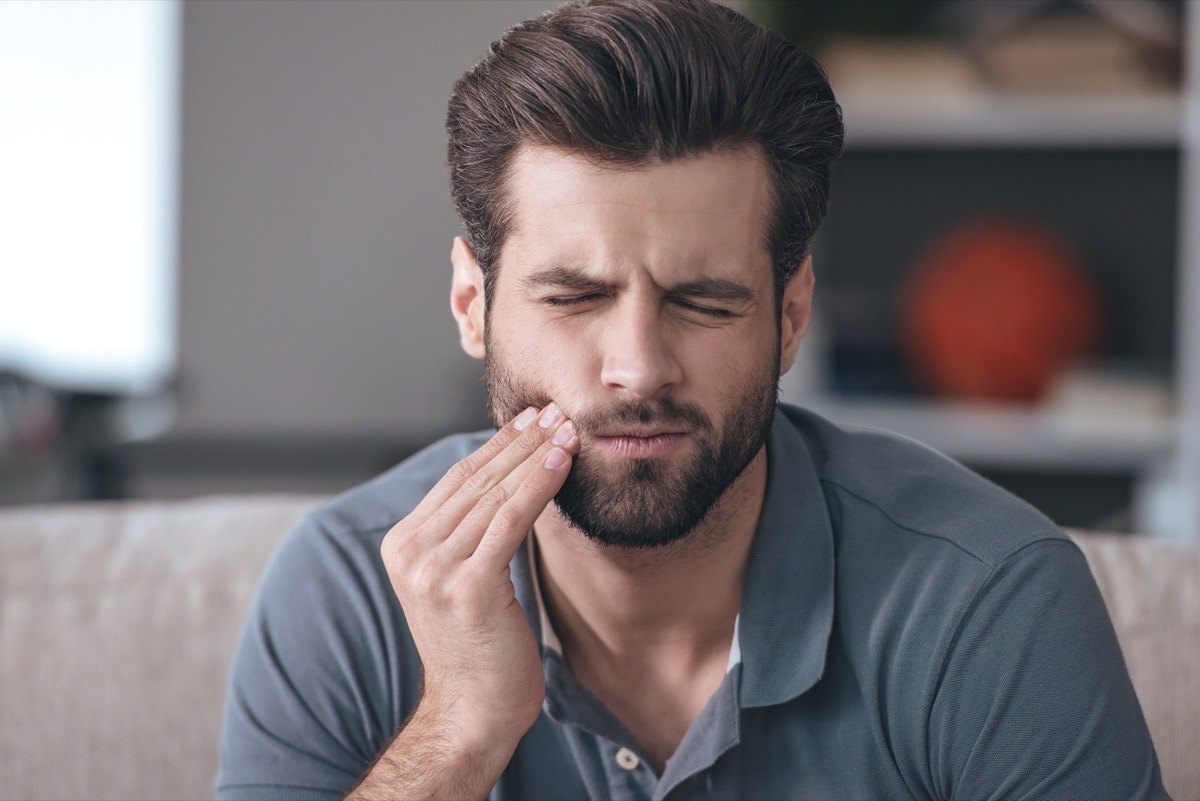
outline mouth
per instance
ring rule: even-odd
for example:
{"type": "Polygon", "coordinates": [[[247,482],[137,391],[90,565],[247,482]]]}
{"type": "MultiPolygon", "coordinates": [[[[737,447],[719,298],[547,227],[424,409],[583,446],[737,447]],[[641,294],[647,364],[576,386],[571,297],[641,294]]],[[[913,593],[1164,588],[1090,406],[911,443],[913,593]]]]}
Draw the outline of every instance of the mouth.
{"type": "Polygon", "coordinates": [[[595,446],[619,456],[634,458],[651,458],[671,455],[683,447],[689,435],[682,431],[633,429],[622,431],[613,431],[594,436],[593,442],[595,446]]]}

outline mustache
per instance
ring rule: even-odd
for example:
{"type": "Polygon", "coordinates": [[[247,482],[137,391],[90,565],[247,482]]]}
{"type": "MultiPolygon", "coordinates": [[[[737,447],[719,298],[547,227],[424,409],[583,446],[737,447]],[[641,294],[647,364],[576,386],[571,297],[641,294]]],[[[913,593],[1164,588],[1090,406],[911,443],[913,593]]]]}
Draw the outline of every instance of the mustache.
{"type": "Polygon", "coordinates": [[[585,435],[599,431],[611,430],[623,425],[664,426],[708,431],[712,429],[711,421],[697,405],[667,397],[653,400],[622,402],[608,407],[583,410],[570,417],[577,431],[585,435]]]}

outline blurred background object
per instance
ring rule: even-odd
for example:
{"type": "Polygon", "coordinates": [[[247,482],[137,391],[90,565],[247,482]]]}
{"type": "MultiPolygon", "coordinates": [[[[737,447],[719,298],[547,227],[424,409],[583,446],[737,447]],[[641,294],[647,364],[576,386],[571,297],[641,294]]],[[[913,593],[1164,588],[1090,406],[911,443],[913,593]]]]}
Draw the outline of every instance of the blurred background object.
{"type": "Polygon", "coordinates": [[[1052,380],[1090,355],[1099,341],[1103,324],[1098,295],[1081,260],[1066,243],[1034,222],[984,219],[972,219],[933,237],[903,279],[900,300],[901,332],[909,367],[925,390],[940,397],[960,400],[1034,402],[1041,399],[1052,380]]]}
{"type": "Polygon", "coordinates": [[[57,500],[62,492],[61,466],[57,457],[63,427],[59,401],[52,391],[14,373],[0,372],[0,504],[57,500]]]}
{"type": "Polygon", "coordinates": [[[174,0],[134,3],[103,1],[50,3],[15,0],[0,4],[0,96],[4,97],[5,123],[0,128],[0,414],[0,503],[115,497],[121,494],[113,449],[127,438],[161,433],[170,423],[160,412],[169,402],[176,363],[175,287],[177,247],[179,3],[174,0]]]}
{"type": "Polygon", "coordinates": [[[1188,178],[1193,145],[1189,119],[1197,103],[1194,82],[1185,80],[1190,9],[1174,0],[1046,0],[775,2],[757,0],[746,7],[760,20],[815,52],[827,69],[847,122],[847,150],[834,178],[829,219],[814,244],[820,349],[807,351],[800,377],[784,376],[784,396],[842,421],[895,430],[945,451],[1026,498],[1062,524],[1148,531],[1165,538],[1200,540],[1200,515],[1193,488],[1200,479],[1200,392],[1200,335],[1187,313],[1197,273],[1188,199],[1200,186],[1188,178]],[[983,220],[1018,222],[1023,231],[980,228],[983,220]]]}
{"type": "Polygon", "coordinates": [[[175,371],[176,353],[174,294],[177,220],[179,3],[168,0],[141,3],[15,0],[0,4],[0,88],[5,114],[0,140],[0,369],[14,370],[53,386],[74,390],[134,395],[161,389],[175,371]]]}
{"type": "Polygon", "coordinates": [[[1124,94],[1173,93],[1180,89],[1182,70],[1181,0],[861,0],[749,0],[748,11],[758,19],[814,53],[828,71],[836,89],[854,92],[896,89],[912,92],[981,91],[991,90],[1024,93],[1113,93],[1124,94]]]}
{"type": "Polygon", "coordinates": [[[1010,91],[1059,93],[1066,92],[1134,93],[1173,92],[1179,89],[1181,73],[1181,32],[1179,4],[1170,5],[1162,0],[1017,0],[991,0],[987,2],[954,4],[947,14],[957,16],[988,85],[1010,91]]]}
{"type": "MultiPolygon", "coordinates": [[[[1200,485],[1200,331],[1185,311],[1200,302],[1200,242],[1193,236],[1197,91],[1188,62],[1196,15],[1181,1],[849,0],[774,3],[730,1],[816,52],[829,70],[847,124],[847,150],[834,179],[830,215],[814,246],[818,282],[816,316],[797,365],[782,382],[785,397],[847,422],[883,427],[924,440],[1022,495],[1064,525],[1114,527],[1185,539],[1200,537],[1200,507],[1189,487],[1200,485]],[[961,392],[931,392],[928,369],[916,369],[904,318],[919,271],[947,236],[979,219],[1015,220],[1059,238],[1086,289],[1042,290],[1038,279],[1001,278],[1017,298],[988,308],[1008,320],[1055,318],[1045,334],[1023,328],[1011,341],[1044,342],[1021,370],[1025,389],[967,401],[961,392]],[[1103,335],[1068,359],[1053,344],[1093,317],[1103,335]]],[[[174,161],[156,185],[126,165],[117,174],[170,191],[152,213],[115,212],[119,222],[150,221],[159,303],[149,319],[164,326],[142,339],[157,356],[138,382],[64,381],[0,346],[0,369],[23,376],[22,398],[48,392],[59,431],[52,448],[0,443],[0,466],[22,461],[24,483],[1,471],[0,503],[101,496],[172,498],[227,491],[335,492],[367,478],[443,433],[486,426],[480,365],[461,353],[446,307],[450,241],[460,231],[447,194],[443,123],[449,88],[506,26],[555,6],[555,0],[208,2],[168,1],[125,5],[172,9],[156,52],[172,52],[155,85],[176,103],[156,124],[174,161]]],[[[143,290],[119,288],[117,268],[134,261],[94,231],[123,194],[102,191],[48,206],[83,188],[26,158],[32,189],[27,199],[0,184],[1,225],[41,226],[19,257],[0,256],[0,343],[11,320],[38,320],[73,344],[93,346],[132,319],[143,290]],[[67,252],[82,278],[54,278],[29,295],[32,278],[52,275],[50,256],[67,252]]],[[[31,105],[27,140],[51,142],[62,156],[100,163],[137,137],[102,125],[102,103],[85,102],[67,124],[31,105]]],[[[61,73],[37,38],[19,37],[20,47],[0,47],[3,86],[61,73]],[[16,51],[31,53],[33,66],[13,67],[16,51]]],[[[90,3],[62,3],[58,28],[79,37],[90,3]]],[[[955,334],[942,334],[962,359],[982,350],[955,334]]],[[[1001,347],[988,360],[1017,363],[1001,347]]],[[[110,176],[102,187],[133,185],[110,176]]]]}

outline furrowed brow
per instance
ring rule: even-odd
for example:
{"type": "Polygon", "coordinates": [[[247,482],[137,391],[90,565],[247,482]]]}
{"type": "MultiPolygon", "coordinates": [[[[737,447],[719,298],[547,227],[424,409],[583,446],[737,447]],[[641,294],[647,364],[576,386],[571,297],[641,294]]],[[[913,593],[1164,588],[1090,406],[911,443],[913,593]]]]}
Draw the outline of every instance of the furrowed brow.
{"type": "Polygon", "coordinates": [[[549,289],[561,289],[581,291],[597,290],[609,288],[609,284],[589,276],[577,269],[565,267],[555,267],[535,272],[522,278],[518,284],[527,292],[549,289]]]}
{"type": "Polygon", "coordinates": [[[669,292],[673,294],[727,303],[744,304],[756,301],[757,293],[748,287],[734,281],[718,278],[706,278],[687,282],[671,287],[669,292]]]}

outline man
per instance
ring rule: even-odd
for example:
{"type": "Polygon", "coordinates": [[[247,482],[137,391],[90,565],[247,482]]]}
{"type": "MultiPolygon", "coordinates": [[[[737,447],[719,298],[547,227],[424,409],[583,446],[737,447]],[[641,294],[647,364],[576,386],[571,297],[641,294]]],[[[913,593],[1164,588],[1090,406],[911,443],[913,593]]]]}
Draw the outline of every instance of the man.
{"type": "Polygon", "coordinates": [[[1080,552],[1043,516],[918,444],[877,433],[842,430],[808,412],[776,404],[777,379],[790,365],[809,321],[814,279],[807,246],[825,212],[830,173],[843,141],[840,112],[822,72],[806,54],[723,7],[700,0],[598,0],[569,6],[510,30],[454,88],[448,122],[452,192],[468,235],[453,242],[451,304],[465,351],[485,360],[491,415],[499,431],[444,440],[308,518],[275,556],[247,622],[233,670],[217,788],[221,798],[876,798],[1164,798],[1155,755],[1101,600],[1080,552]]]}

